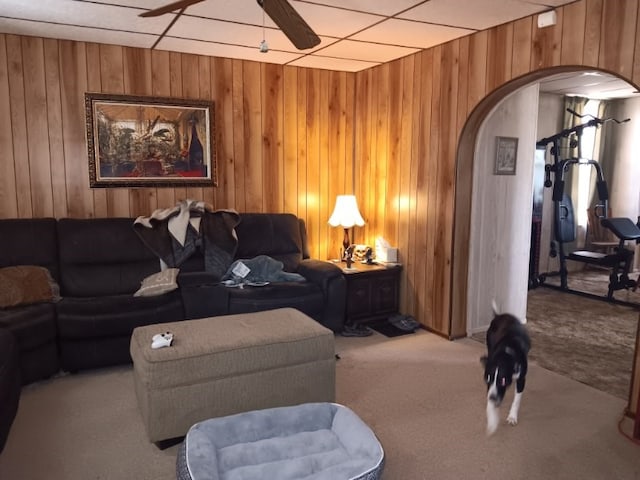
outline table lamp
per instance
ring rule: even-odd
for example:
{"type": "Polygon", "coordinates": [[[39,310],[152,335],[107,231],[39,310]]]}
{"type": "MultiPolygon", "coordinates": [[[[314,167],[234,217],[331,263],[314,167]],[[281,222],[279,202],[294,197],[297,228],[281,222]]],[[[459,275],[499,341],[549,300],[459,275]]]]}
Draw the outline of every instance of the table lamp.
{"type": "Polygon", "coordinates": [[[348,229],[353,227],[354,225],[363,226],[365,222],[359,211],[355,195],[338,195],[333,212],[328,221],[329,225],[336,227],[340,226],[344,228],[343,251],[342,260],[346,259],[348,249],[351,244],[349,237],[348,229]]]}

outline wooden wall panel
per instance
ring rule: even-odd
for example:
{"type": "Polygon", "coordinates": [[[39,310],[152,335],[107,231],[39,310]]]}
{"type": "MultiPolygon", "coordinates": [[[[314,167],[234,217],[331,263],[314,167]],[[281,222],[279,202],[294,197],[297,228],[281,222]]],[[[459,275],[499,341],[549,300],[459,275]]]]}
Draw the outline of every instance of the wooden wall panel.
{"type": "Polygon", "coordinates": [[[87,79],[87,51],[86,44],[68,41],[60,41],[59,48],[61,87],[63,137],[65,160],[65,171],[67,191],[67,217],[86,218],[94,216],[94,205],[92,192],[89,188],[87,155],[85,135],[85,122],[84,99],[83,94],[88,90],[87,79]]]}
{"type": "Polygon", "coordinates": [[[53,205],[50,152],[48,128],[46,89],[43,40],[35,37],[22,37],[22,43],[24,77],[26,121],[28,126],[25,140],[27,145],[28,157],[25,162],[30,180],[30,188],[33,212],[34,216],[41,217],[53,216],[53,205]]]}
{"type": "Polygon", "coordinates": [[[283,166],[284,162],[283,155],[283,109],[282,68],[273,64],[265,64],[261,65],[262,103],[264,110],[262,117],[262,153],[263,157],[262,162],[263,173],[262,178],[263,203],[265,211],[282,211],[284,202],[283,190],[283,166]]]}
{"type": "MultiPolygon", "coordinates": [[[[307,193],[307,175],[308,157],[307,134],[307,88],[308,86],[306,70],[297,70],[297,77],[296,96],[297,114],[296,137],[297,149],[297,195],[298,215],[303,218],[308,218],[308,210],[307,208],[309,195],[307,193]]],[[[330,258],[334,257],[330,254],[330,258]]]]}
{"type": "Polygon", "coordinates": [[[531,58],[532,42],[532,26],[534,21],[534,17],[527,17],[514,22],[513,34],[512,57],[512,65],[511,74],[512,78],[517,77],[528,72],[531,58]]]}
{"type": "Polygon", "coordinates": [[[235,207],[239,211],[247,211],[247,208],[244,194],[247,189],[246,180],[247,165],[245,160],[246,156],[247,146],[245,142],[245,132],[249,118],[245,113],[244,88],[244,63],[239,60],[232,60],[232,83],[233,124],[234,178],[233,184],[234,188],[235,207]]]}
{"type": "Polygon", "coordinates": [[[520,86],[540,78],[539,70],[565,66],[594,65],[630,79],[639,72],[637,2],[626,0],[607,2],[600,0],[582,0],[556,10],[558,22],[555,26],[540,29],[532,16],[432,48],[412,56],[420,74],[414,76],[412,85],[414,104],[420,110],[411,118],[413,135],[411,153],[394,145],[398,132],[398,98],[392,90],[405,72],[404,62],[394,62],[355,74],[357,121],[366,125],[357,125],[355,172],[375,172],[374,177],[385,171],[387,180],[385,195],[381,197],[375,182],[359,182],[357,190],[362,209],[373,217],[366,227],[366,241],[372,242],[376,235],[397,233],[396,243],[403,250],[402,308],[429,328],[446,336],[465,335],[465,321],[450,315],[450,303],[456,302],[456,315],[467,315],[464,307],[467,277],[453,276],[452,265],[457,257],[465,261],[470,243],[467,226],[471,204],[454,205],[454,199],[469,196],[472,183],[467,173],[472,165],[472,149],[465,147],[464,153],[471,156],[470,164],[465,163],[460,178],[456,177],[460,136],[471,118],[474,126],[464,134],[474,136],[482,122],[473,115],[485,115],[492,107],[484,102],[493,101],[520,86]],[[405,221],[404,212],[388,205],[392,188],[397,188],[397,197],[409,197],[408,230],[397,227],[405,221]],[[386,89],[391,106],[371,95],[386,89]],[[463,225],[457,230],[464,238],[453,238],[456,221],[463,225]],[[465,191],[457,192],[457,181],[465,191]],[[383,215],[380,202],[387,203],[383,215]],[[459,208],[460,215],[453,216],[453,210],[459,208]],[[409,181],[402,180],[409,170],[409,181]],[[491,92],[497,92],[497,97],[488,96],[491,92]]]}
{"type": "MultiPolygon", "coordinates": [[[[86,45],[87,56],[86,57],[87,63],[86,67],[87,81],[87,88],[88,92],[94,92],[98,93],[102,92],[102,87],[100,65],[100,44],[90,43],[86,45]]],[[[98,218],[108,216],[107,189],[98,188],[93,190],[93,216],[98,218]]]]}
{"type": "Polygon", "coordinates": [[[539,29],[536,22],[534,23],[532,32],[533,36],[531,62],[531,70],[541,69],[559,64],[561,57],[561,51],[563,15],[563,9],[556,9],[557,19],[557,25],[540,28],[539,29]]]}
{"type": "Polygon", "coordinates": [[[606,70],[614,71],[624,77],[631,78],[633,71],[633,64],[638,6],[638,0],[618,0],[605,2],[603,12],[602,29],[608,33],[601,37],[598,66],[606,70]]]}
{"type": "Polygon", "coordinates": [[[46,86],[46,108],[49,145],[51,181],[53,208],[52,216],[57,217],[65,215],[67,210],[65,173],[64,164],[65,158],[62,125],[62,112],[60,86],[58,44],[57,40],[44,39],[45,80],[46,86]]]}
{"type": "Polygon", "coordinates": [[[188,196],[197,196],[220,208],[234,208],[240,211],[293,211],[306,220],[312,254],[320,258],[337,256],[342,232],[326,225],[337,194],[355,192],[367,225],[353,230],[354,241],[371,244],[382,234],[399,246],[403,265],[402,310],[442,335],[460,334],[464,327],[459,318],[449,318],[450,304],[466,291],[466,278],[452,275],[452,263],[464,258],[469,238],[454,238],[457,223],[468,221],[470,205],[460,209],[453,200],[469,193],[471,182],[463,176],[469,166],[457,156],[461,134],[475,136],[474,129],[465,130],[471,118],[476,129],[481,123],[475,116],[487,111],[491,92],[504,92],[545,68],[581,65],[599,67],[629,79],[640,78],[638,4],[633,0],[582,0],[557,9],[558,24],[539,30],[533,16],[465,37],[356,74],[262,64],[254,62],[89,43],[0,35],[0,110],[8,121],[0,125],[0,217],[30,217],[44,215],[80,217],[134,215],[172,206],[188,196]],[[218,186],[201,188],[89,189],[83,94],[88,91],[213,99],[216,103],[215,141],[218,164],[218,186]]]}
{"type": "Polygon", "coordinates": [[[24,83],[25,83],[21,41],[21,37],[8,35],[6,39],[9,86],[10,92],[9,102],[10,108],[10,118],[12,129],[14,163],[16,187],[16,197],[19,217],[33,217],[33,212],[31,194],[29,163],[28,137],[26,113],[24,83]]]}
{"type": "Polygon", "coordinates": [[[583,58],[585,35],[586,9],[586,4],[583,2],[576,2],[565,7],[565,11],[563,16],[561,62],[568,65],[573,64],[578,65],[582,64],[583,58]]]}
{"type": "Polygon", "coordinates": [[[513,43],[513,24],[506,24],[489,30],[488,35],[487,66],[487,86],[489,90],[493,90],[507,81],[512,78],[512,69],[513,59],[512,55],[513,43]]]}
{"type": "Polygon", "coordinates": [[[148,215],[157,208],[166,208],[185,198],[203,200],[217,208],[234,208],[240,211],[292,212],[304,218],[309,226],[312,253],[320,258],[335,256],[332,249],[343,239],[340,230],[329,228],[326,223],[337,194],[349,192],[354,188],[353,164],[355,125],[355,74],[284,67],[278,65],[118,46],[0,34],[0,111],[7,120],[0,127],[0,218],[53,216],[75,218],[148,215]],[[215,102],[215,129],[213,142],[217,158],[217,187],[179,188],[89,188],[85,128],[84,96],[88,92],[210,99],[215,102]]]}
{"type": "Polygon", "coordinates": [[[11,121],[0,121],[0,207],[4,216],[13,218],[18,217],[17,192],[17,185],[15,179],[15,168],[13,144],[13,120],[11,114],[11,104],[9,74],[9,65],[7,53],[7,36],[0,34],[0,118],[5,119],[11,119],[11,121]]]}
{"type": "Polygon", "coordinates": [[[283,74],[283,87],[286,94],[284,99],[283,112],[283,128],[285,132],[292,132],[292,134],[284,136],[283,143],[283,210],[298,215],[298,137],[297,133],[298,125],[298,69],[291,67],[285,67],[283,74]]]}
{"type": "Polygon", "coordinates": [[[407,195],[408,221],[408,228],[405,234],[400,234],[398,246],[406,241],[407,249],[399,251],[399,257],[403,265],[403,274],[401,280],[401,301],[400,305],[403,312],[417,312],[418,291],[415,287],[416,275],[416,266],[424,264],[424,260],[420,260],[416,253],[417,245],[416,227],[419,219],[425,217],[418,209],[418,177],[422,162],[419,161],[422,144],[421,142],[424,138],[421,119],[421,113],[424,109],[423,100],[427,95],[423,93],[423,89],[427,91],[427,86],[423,85],[423,72],[422,67],[424,54],[409,57],[414,60],[412,75],[406,79],[412,84],[412,90],[406,93],[411,95],[410,125],[411,133],[410,157],[408,173],[410,181],[407,187],[401,191],[401,195],[407,195]]]}

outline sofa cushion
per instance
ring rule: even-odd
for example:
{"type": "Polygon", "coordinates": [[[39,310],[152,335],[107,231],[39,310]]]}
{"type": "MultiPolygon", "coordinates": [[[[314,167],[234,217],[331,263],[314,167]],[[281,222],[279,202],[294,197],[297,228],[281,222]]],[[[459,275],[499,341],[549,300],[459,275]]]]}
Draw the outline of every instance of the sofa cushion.
{"type": "Polygon", "coordinates": [[[12,333],[19,351],[19,364],[22,383],[26,384],[49,377],[59,371],[59,363],[57,343],[57,333],[55,315],[55,303],[42,303],[38,304],[0,310],[0,329],[5,329],[12,333]]]}
{"type": "Polygon", "coordinates": [[[55,281],[59,281],[58,266],[58,248],[56,228],[56,220],[52,218],[41,218],[39,219],[3,219],[0,223],[0,237],[2,241],[2,247],[0,251],[0,267],[19,265],[38,265],[46,267],[51,273],[55,281]]]}
{"type": "Polygon", "coordinates": [[[14,307],[22,305],[28,305],[46,302],[53,302],[59,300],[59,288],[57,284],[53,279],[50,272],[46,267],[30,265],[20,265],[0,268],[0,308],[14,307]]]}
{"type": "Polygon", "coordinates": [[[303,258],[303,238],[300,221],[295,215],[286,213],[281,214],[263,213],[242,213],[240,222],[236,228],[238,239],[238,249],[235,256],[236,259],[247,259],[262,255],[267,255],[284,263],[284,271],[295,272],[299,263],[303,258]]]}
{"type": "Polygon", "coordinates": [[[144,244],[133,230],[133,218],[70,219],[66,218],[58,220],[58,227],[61,275],[60,280],[61,293],[63,297],[94,297],[127,294],[133,294],[140,286],[143,279],[159,270],[159,260],[144,244]]]}
{"type": "Polygon", "coordinates": [[[50,303],[44,303],[8,309],[0,310],[0,328],[5,328],[12,332],[21,350],[30,350],[49,343],[55,343],[57,334],[55,320],[55,305],[50,303]]]}
{"type": "Polygon", "coordinates": [[[144,297],[135,297],[130,294],[85,298],[78,298],[64,297],[57,305],[58,319],[58,330],[60,338],[85,338],[130,335],[135,327],[150,324],[183,320],[184,314],[180,293],[176,290],[160,296],[144,297]]]}

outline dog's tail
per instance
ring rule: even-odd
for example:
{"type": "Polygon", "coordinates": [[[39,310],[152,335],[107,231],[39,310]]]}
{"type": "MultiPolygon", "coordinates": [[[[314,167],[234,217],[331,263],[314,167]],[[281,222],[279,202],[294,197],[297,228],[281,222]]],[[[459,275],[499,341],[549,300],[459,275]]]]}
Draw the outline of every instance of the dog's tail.
{"type": "Polygon", "coordinates": [[[492,299],[492,308],[494,316],[500,315],[500,308],[499,310],[496,300],[494,299],[496,298],[492,299]]]}

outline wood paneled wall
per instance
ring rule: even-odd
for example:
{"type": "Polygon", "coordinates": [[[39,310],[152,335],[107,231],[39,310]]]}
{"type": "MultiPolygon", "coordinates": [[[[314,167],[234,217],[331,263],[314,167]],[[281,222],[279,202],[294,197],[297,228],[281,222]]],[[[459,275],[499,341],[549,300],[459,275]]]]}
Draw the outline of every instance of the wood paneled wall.
{"type": "Polygon", "coordinates": [[[108,45],[0,34],[0,207],[0,218],[59,217],[81,218],[149,215],[155,208],[166,208],[185,198],[203,200],[218,208],[234,208],[242,212],[292,212],[306,219],[313,255],[319,258],[335,256],[334,247],[341,244],[342,232],[326,226],[337,194],[353,192],[352,180],[355,77],[352,73],[312,70],[261,63],[108,45]],[[89,188],[85,129],[84,92],[94,92],[208,99],[215,100],[215,109],[218,186],[193,188],[89,188]]]}
{"type": "MultiPolygon", "coordinates": [[[[472,240],[468,238],[473,161],[473,148],[457,148],[466,141],[472,145],[483,116],[507,93],[560,67],[566,70],[588,66],[611,72],[637,85],[640,81],[640,41],[637,0],[583,0],[557,9],[557,25],[538,29],[535,15],[444,44],[402,59],[356,74],[356,145],[355,162],[356,192],[366,218],[365,241],[371,243],[381,234],[398,247],[404,268],[402,288],[402,311],[413,315],[425,326],[445,336],[457,337],[466,335],[466,297],[468,253],[472,240]],[[453,268],[457,260],[462,266],[453,268]]],[[[491,282],[489,278],[474,281],[491,282]]]]}

